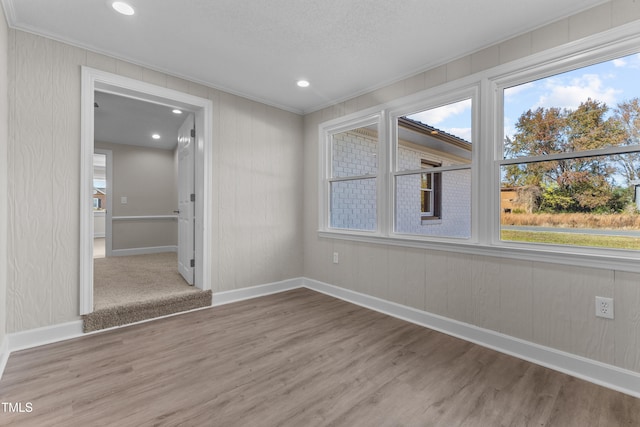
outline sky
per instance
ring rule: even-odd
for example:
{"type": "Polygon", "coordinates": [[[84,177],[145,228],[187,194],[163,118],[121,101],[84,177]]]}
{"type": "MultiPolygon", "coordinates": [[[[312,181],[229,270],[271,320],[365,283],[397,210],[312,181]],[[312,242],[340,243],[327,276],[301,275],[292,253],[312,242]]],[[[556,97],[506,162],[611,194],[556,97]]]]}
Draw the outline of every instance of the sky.
{"type": "MultiPolygon", "coordinates": [[[[504,121],[505,135],[512,136],[515,132],[515,124],[520,116],[529,109],[556,107],[574,109],[589,98],[604,102],[612,109],[620,102],[640,96],[640,53],[628,56],[516,86],[505,90],[504,106],[505,110],[504,121]]],[[[471,101],[467,100],[407,116],[410,118],[435,127],[471,142],[471,101]]]]}
{"type": "Polygon", "coordinates": [[[612,110],[621,102],[640,96],[640,54],[634,54],[629,56],[579,69],[510,88],[505,90],[504,106],[505,112],[504,121],[505,135],[513,136],[515,132],[515,124],[522,113],[530,109],[557,107],[574,110],[583,102],[589,98],[603,102],[612,110]]]}
{"type": "Polygon", "coordinates": [[[463,139],[472,143],[471,120],[471,99],[461,101],[407,116],[410,119],[415,120],[439,129],[463,139]]]}

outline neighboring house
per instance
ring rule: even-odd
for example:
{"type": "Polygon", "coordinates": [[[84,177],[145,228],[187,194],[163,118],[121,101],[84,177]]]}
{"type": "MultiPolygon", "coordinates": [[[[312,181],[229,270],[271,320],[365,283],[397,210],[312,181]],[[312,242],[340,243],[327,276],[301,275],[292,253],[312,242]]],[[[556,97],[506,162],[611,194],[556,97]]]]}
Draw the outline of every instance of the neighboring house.
{"type": "Polygon", "coordinates": [[[94,188],[93,197],[93,201],[94,199],[93,205],[94,209],[98,210],[102,210],[106,209],[106,194],[104,190],[105,189],[94,188]]]}
{"type": "MultiPolygon", "coordinates": [[[[398,130],[397,171],[426,169],[424,173],[398,177],[396,182],[397,196],[395,214],[395,230],[400,233],[456,237],[469,237],[471,232],[471,170],[443,172],[426,172],[431,168],[470,163],[472,144],[456,136],[417,121],[403,117],[398,120],[398,130]]],[[[342,183],[332,194],[331,207],[331,225],[336,228],[348,228],[373,231],[376,221],[376,179],[361,179],[342,183]]],[[[358,176],[374,173],[377,168],[377,154],[378,136],[374,129],[361,128],[333,135],[333,169],[335,176],[358,176]]]]}
{"type": "Polygon", "coordinates": [[[517,189],[510,187],[504,187],[500,189],[500,205],[502,212],[507,213],[511,213],[515,210],[520,208],[516,202],[517,194],[517,189]]]}
{"type": "Polygon", "coordinates": [[[537,207],[540,194],[540,190],[539,187],[533,186],[519,186],[517,187],[504,187],[500,189],[500,208],[503,213],[519,213],[517,212],[532,213],[537,207]]]}

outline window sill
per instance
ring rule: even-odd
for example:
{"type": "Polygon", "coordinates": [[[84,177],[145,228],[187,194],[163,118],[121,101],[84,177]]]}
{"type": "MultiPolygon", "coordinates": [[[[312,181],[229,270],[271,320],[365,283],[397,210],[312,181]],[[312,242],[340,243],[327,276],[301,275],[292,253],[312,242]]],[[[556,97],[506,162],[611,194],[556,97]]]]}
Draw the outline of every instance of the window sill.
{"type": "Polygon", "coordinates": [[[439,217],[422,217],[421,220],[421,225],[433,225],[442,224],[442,219],[439,217]]]}
{"type": "Polygon", "coordinates": [[[328,230],[320,230],[317,235],[321,238],[343,240],[384,245],[444,251],[474,255],[539,262],[594,268],[640,273],[640,254],[634,254],[623,250],[618,254],[614,250],[610,253],[589,253],[591,248],[529,244],[525,245],[509,242],[502,242],[494,244],[479,243],[466,239],[447,239],[427,238],[395,235],[387,236],[371,232],[359,232],[328,230]]]}

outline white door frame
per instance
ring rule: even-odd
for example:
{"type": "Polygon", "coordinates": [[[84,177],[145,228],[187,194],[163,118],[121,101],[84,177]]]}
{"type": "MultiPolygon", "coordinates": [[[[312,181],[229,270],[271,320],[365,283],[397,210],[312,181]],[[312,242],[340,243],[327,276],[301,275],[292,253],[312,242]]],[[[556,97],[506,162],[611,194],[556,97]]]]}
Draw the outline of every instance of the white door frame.
{"type": "Polygon", "coordinates": [[[94,128],[94,94],[95,90],[178,108],[195,113],[196,126],[196,204],[195,208],[196,220],[195,245],[196,249],[195,264],[195,286],[204,290],[211,290],[212,213],[211,202],[213,196],[211,182],[213,166],[213,104],[211,100],[203,98],[133,79],[83,66],[82,71],[81,104],[81,156],[80,233],[80,291],[79,295],[80,315],[93,312],[93,176],[94,128]]]}
{"type": "Polygon", "coordinates": [[[106,212],[105,217],[105,256],[109,258],[112,254],[112,211],[113,203],[112,199],[113,195],[113,168],[112,163],[113,155],[112,150],[104,149],[99,149],[95,148],[93,153],[96,153],[105,155],[106,161],[105,175],[106,185],[106,204],[105,208],[106,212]]]}

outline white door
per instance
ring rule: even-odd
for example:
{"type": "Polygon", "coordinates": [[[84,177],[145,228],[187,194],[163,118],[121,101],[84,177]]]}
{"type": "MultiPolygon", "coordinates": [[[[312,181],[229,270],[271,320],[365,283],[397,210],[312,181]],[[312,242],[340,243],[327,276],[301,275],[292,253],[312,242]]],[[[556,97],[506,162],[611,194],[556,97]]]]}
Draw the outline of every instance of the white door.
{"type": "Polygon", "coordinates": [[[195,218],[194,219],[195,195],[195,166],[195,142],[194,131],[195,125],[193,113],[189,115],[179,129],[178,140],[178,250],[178,268],[181,275],[190,285],[194,285],[194,261],[195,257],[194,242],[195,218]]]}

